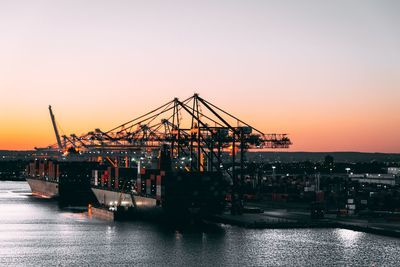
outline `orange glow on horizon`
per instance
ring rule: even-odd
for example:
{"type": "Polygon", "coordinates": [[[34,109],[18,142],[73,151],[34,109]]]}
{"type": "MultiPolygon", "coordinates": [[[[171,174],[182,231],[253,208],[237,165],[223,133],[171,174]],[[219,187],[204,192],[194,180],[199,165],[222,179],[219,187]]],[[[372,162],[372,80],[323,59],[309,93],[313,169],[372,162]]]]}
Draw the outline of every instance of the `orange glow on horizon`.
{"type": "Polygon", "coordinates": [[[116,5],[110,1],[101,1],[95,5],[80,1],[22,1],[13,1],[1,6],[0,26],[2,35],[0,46],[0,149],[15,150],[30,150],[36,147],[45,147],[56,142],[47,107],[51,104],[62,135],[74,133],[78,136],[98,128],[107,130],[178,97],[182,100],[197,92],[200,96],[266,133],[287,133],[294,144],[287,151],[351,151],[400,153],[400,58],[398,26],[400,22],[396,4],[387,2],[363,1],[359,3],[343,3],[337,0],[327,5],[320,0],[313,3],[255,1],[252,5],[240,0],[224,4],[218,1],[180,1],[171,3],[163,1],[124,1],[116,5]]]}
{"type": "MultiPolygon", "coordinates": [[[[257,128],[263,130],[267,133],[288,133],[293,143],[290,149],[282,149],[277,151],[353,151],[376,152],[392,152],[397,154],[400,150],[400,146],[391,128],[386,126],[391,124],[395,118],[388,116],[382,121],[376,114],[378,122],[371,126],[371,116],[367,118],[362,113],[343,119],[343,114],[317,114],[311,113],[302,115],[302,113],[288,114],[282,119],[259,116],[251,116],[248,109],[242,119],[257,128]],[[378,132],[375,127],[379,128],[378,132]]],[[[21,118],[9,119],[8,129],[1,128],[0,149],[17,150],[30,150],[36,147],[45,147],[56,142],[49,115],[44,112],[40,113],[44,116],[18,123],[21,118]]],[[[119,117],[112,118],[108,117],[106,122],[97,119],[89,120],[92,114],[71,110],[75,117],[70,114],[63,114],[55,108],[56,118],[59,113],[61,117],[71,117],[72,121],[57,121],[63,128],[65,124],[72,131],[66,134],[75,133],[82,134],[103,125],[104,130],[112,128],[122,122],[119,117]]],[[[127,120],[134,117],[125,116],[127,120]]],[[[46,110],[46,105],[41,109],[46,110]]]]}

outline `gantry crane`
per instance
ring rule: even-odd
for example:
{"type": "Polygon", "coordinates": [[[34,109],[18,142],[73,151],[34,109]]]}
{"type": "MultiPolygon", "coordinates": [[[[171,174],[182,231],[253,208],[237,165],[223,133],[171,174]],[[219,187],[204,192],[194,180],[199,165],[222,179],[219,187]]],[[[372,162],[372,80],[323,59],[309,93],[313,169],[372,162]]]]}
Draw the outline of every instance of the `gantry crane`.
{"type": "Polygon", "coordinates": [[[159,147],[163,143],[171,143],[173,153],[177,153],[179,146],[184,144],[189,141],[194,142],[194,136],[198,136],[201,140],[211,142],[204,137],[216,136],[217,132],[221,139],[223,134],[227,136],[220,140],[221,146],[226,147],[229,137],[236,147],[241,143],[244,143],[243,149],[254,148],[260,149],[267,148],[288,148],[291,143],[286,134],[265,134],[236,117],[202,98],[197,93],[191,97],[185,100],[181,101],[177,98],[149,112],[130,121],[124,123],[108,131],[104,131],[97,129],[79,137],[73,134],[68,137],[64,136],[65,145],[60,145],[65,149],[69,147],[76,147],[83,151],[89,151],[94,149],[119,150],[128,150],[133,148],[154,147],[159,147]],[[201,132],[201,135],[193,134],[194,131],[201,132]],[[187,118],[181,113],[186,113],[187,118]],[[242,126],[234,126],[235,123],[242,126]],[[182,123],[185,119],[186,124],[182,123]]]}
{"type": "Polygon", "coordinates": [[[56,145],[62,153],[73,152],[84,157],[94,154],[98,157],[103,157],[115,167],[118,161],[117,157],[122,155],[126,158],[125,162],[131,161],[128,158],[138,151],[168,151],[173,166],[177,171],[200,172],[206,171],[215,172],[221,172],[229,176],[233,183],[233,192],[237,192],[244,178],[244,172],[245,152],[249,149],[267,149],[288,148],[292,143],[286,134],[265,134],[252,126],[201,97],[197,94],[182,101],[176,98],[157,108],[147,113],[111,129],[107,131],[96,129],[80,136],[73,134],[69,136],[63,136],[63,143],[60,138],[53,113],[49,105],[50,114],[57,140],[57,144],[48,147],[53,149],[56,145]],[[111,159],[112,155],[116,158],[111,159]]]}
{"type": "Polygon", "coordinates": [[[170,147],[170,157],[178,162],[183,158],[190,163],[182,167],[187,171],[225,171],[235,181],[238,173],[243,180],[243,173],[245,153],[248,149],[266,149],[287,148],[291,145],[291,141],[286,134],[265,134],[252,126],[201,97],[197,94],[182,101],[176,98],[157,108],[147,113],[107,131],[96,129],[80,136],[73,134],[69,136],[63,136],[63,143],[61,141],[52,111],[49,105],[50,114],[57,140],[57,147],[64,152],[71,151],[77,151],[84,156],[96,152],[100,155],[111,153],[117,154],[124,151],[127,156],[131,151],[156,150],[166,145],[170,147]],[[223,168],[223,163],[231,162],[231,168],[223,168]],[[225,159],[228,151],[230,159],[225,159]]]}

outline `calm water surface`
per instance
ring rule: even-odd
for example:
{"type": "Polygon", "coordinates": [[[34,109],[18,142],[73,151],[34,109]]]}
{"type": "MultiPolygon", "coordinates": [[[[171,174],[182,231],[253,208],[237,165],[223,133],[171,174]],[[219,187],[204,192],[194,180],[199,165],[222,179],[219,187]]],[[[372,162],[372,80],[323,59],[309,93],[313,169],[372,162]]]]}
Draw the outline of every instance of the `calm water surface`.
{"type": "Polygon", "coordinates": [[[228,226],[207,227],[203,229],[178,231],[161,225],[143,222],[109,222],[88,218],[85,213],[75,210],[65,210],[59,209],[56,202],[31,196],[29,186],[24,182],[0,182],[0,266],[52,266],[56,265],[71,266],[127,265],[146,266],[295,266],[400,266],[400,239],[385,237],[347,230],[334,229],[251,230],[228,226]]]}

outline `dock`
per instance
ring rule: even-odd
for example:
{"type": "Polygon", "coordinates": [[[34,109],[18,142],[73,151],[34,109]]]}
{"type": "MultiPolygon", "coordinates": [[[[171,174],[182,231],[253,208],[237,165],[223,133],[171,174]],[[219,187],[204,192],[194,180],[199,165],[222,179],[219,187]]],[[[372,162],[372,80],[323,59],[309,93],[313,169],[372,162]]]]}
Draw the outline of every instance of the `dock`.
{"type": "Polygon", "coordinates": [[[221,215],[216,215],[209,219],[213,222],[253,229],[279,229],[302,228],[329,228],[337,226],[335,223],[329,220],[300,220],[281,217],[276,217],[268,215],[263,213],[257,214],[252,214],[232,215],[229,213],[225,213],[221,215]]]}
{"type": "Polygon", "coordinates": [[[245,213],[241,215],[231,215],[228,211],[220,215],[216,215],[210,218],[212,222],[252,229],[285,229],[308,228],[339,228],[386,236],[395,237],[400,238],[400,223],[396,222],[388,222],[363,220],[353,217],[342,218],[334,216],[327,216],[323,219],[311,219],[309,215],[305,212],[291,212],[279,210],[269,210],[265,212],[257,214],[249,214],[245,213]]]}

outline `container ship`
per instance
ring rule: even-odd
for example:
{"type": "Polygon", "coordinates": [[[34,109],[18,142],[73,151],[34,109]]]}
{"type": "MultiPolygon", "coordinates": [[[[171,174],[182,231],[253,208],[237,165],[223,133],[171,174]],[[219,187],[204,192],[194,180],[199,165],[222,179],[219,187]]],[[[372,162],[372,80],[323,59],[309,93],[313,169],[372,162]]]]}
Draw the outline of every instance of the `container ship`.
{"type": "Polygon", "coordinates": [[[160,209],[169,214],[188,215],[197,215],[201,216],[219,213],[223,211],[225,207],[225,198],[228,192],[228,182],[221,174],[214,172],[166,172],[155,169],[123,168],[109,168],[106,170],[93,170],[93,183],[92,190],[100,204],[112,210],[122,209],[126,211],[131,210],[153,212],[160,209]]]}
{"type": "Polygon", "coordinates": [[[38,159],[29,163],[26,169],[26,179],[31,189],[33,195],[39,196],[45,198],[54,198],[58,199],[60,204],[71,205],[86,205],[91,202],[93,202],[94,196],[90,189],[90,184],[91,170],[97,168],[98,163],[94,162],[72,161],[60,161],[49,159],[38,159]]]}
{"type": "Polygon", "coordinates": [[[143,212],[152,213],[154,212],[166,214],[181,218],[190,217],[202,217],[220,213],[225,209],[226,197],[230,189],[230,180],[225,177],[221,172],[202,172],[172,171],[170,167],[170,162],[162,163],[164,157],[160,157],[159,167],[154,169],[141,167],[140,161],[137,167],[130,168],[112,167],[104,167],[92,171],[92,190],[96,197],[98,202],[102,207],[112,211],[120,212],[143,212]]]}
{"type": "Polygon", "coordinates": [[[195,94],[182,102],[177,98],[147,113],[122,124],[108,131],[103,131],[98,128],[80,136],[74,134],[60,136],[51,106],[49,110],[57,143],[46,148],[37,149],[41,156],[47,156],[70,159],[68,163],[61,161],[50,167],[49,162],[33,162],[29,172],[28,181],[34,193],[51,197],[74,199],[76,195],[89,196],[93,194],[95,200],[89,204],[101,204],[100,209],[94,207],[95,212],[106,214],[110,211],[124,211],[161,210],[167,214],[186,215],[194,214],[205,216],[222,212],[225,206],[225,199],[230,200],[234,211],[241,209],[241,181],[244,173],[245,153],[248,149],[287,148],[291,143],[286,134],[265,134],[220,108],[195,94]],[[73,158],[80,158],[87,162],[71,163],[73,158]]]}

